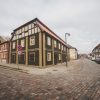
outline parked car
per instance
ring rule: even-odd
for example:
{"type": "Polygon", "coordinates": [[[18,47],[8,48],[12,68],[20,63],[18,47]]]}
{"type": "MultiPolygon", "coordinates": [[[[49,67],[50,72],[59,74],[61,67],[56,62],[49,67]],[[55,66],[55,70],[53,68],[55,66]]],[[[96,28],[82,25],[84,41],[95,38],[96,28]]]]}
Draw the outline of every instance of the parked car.
{"type": "Polygon", "coordinates": [[[95,57],[91,57],[91,60],[94,61],[95,61],[95,57]]]}

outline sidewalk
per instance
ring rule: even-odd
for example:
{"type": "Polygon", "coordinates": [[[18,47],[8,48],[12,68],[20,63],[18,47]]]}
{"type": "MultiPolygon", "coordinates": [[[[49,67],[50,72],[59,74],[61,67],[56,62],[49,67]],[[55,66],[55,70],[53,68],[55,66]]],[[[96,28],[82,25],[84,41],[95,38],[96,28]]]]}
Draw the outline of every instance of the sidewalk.
{"type": "MultiPolygon", "coordinates": [[[[3,67],[12,69],[21,71],[22,72],[28,73],[31,74],[35,74],[39,75],[49,73],[56,73],[56,71],[59,72],[61,72],[68,69],[67,67],[66,69],[66,63],[58,64],[54,66],[52,65],[51,67],[51,65],[46,67],[42,67],[40,68],[39,66],[39,68],[35,66],[29,65],[31,66],[22,65],[12,64],[8,64],[0,63],[0,68],[2,66],[3,67]]],[[[75,61],[71,61],[69,62],[68,63],[68,67],[74,64],[72,63],[75,61]]]]}

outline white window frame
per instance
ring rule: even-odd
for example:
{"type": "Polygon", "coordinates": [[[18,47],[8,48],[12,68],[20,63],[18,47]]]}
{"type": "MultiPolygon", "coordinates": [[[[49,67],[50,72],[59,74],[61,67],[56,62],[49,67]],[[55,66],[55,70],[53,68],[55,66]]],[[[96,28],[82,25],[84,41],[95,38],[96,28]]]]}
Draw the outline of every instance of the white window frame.
{"type": "Polygon", "coordinates": [[[36,45],[35,44],[35,36],[31,36],[30,39],[30,46],[36,45]]]}
{"type": "Polygon", "coordinates": [[[57,42],[58,41],[54,40],[54,45],[55,49],[57,46],[57,42]]]}
{"type": "Polygon", "coordinates": [[[25,47],[25,40],[23,38],[21,41],[21,46],[24,47],[25,47]]]}
{"type": "Polygon", "coordinates": [[[25,35],[24,31],[22,34],[22,37],[26,36],[25,35]]]}
{"type": "Polygon", "coordinates": [[[32,34],[34,34],[34,28],[32,28],[32,34]]]}
{"type": "Polygon", "coordinates": [[[12,44],[12,49],[15,49],[16,45],[16,43],[14,41],[12,44]]]}
{"type": "Polygon", "coordinates": [[[25,26],[24,29],[26,31],[28,31],[28,26],[25,26]]]}
{"type": "Polygon", "coordinates": [[[32,34],[31,30],[29,30],[28,33],[30,36],[32,34]]]}
{"type": "Polygon", "coordinates": [[[34,28],[35,33],[39,32],[37,31],[37,27],[34,28]]]}
{"type": "Polygon", "coordinates": [[[29,25],[29,29],[33,28],[32,27],[30,23],[29,25]]]}
{"type": "Polygon", "coordinates": [[[28,32],[25,32],[25,36],[28,36],[28,32]]]}
{"type": "Polygon", "coordinates": [[[51,61],[51,52],[47,52],[47,61],[51,61]]]}
{"type": "Polygon", "coordinates": [[[48,35],[47,38],[47,45],[51,46],[51,39],[48,35]]]}

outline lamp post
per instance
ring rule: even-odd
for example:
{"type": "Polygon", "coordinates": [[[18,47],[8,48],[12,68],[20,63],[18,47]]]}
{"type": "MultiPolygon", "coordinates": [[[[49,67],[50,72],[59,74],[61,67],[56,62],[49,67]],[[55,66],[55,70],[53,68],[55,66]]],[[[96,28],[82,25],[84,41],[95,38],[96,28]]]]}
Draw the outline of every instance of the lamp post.
{"type": "MultiPolygon", "coordinates": [[[[70,33],[65,33],[65,41],[67,47],[67,36],[70,36],[70,33]]],[[[67,48],[66,51],[66,67],[67,65],[67,59],[68,61],[67,56],[67,48]]]]}

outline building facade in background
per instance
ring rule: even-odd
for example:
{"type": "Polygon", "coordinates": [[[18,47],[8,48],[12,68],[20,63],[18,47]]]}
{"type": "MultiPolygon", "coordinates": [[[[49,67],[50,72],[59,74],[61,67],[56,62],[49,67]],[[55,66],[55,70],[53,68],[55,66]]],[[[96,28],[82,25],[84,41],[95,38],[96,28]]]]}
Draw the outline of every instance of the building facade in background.
{"type": "Polygon", "coordinates": [[[100,58],[100,44],[98,44],[92,51],[92,56],[95,61],[97,59],[100,58]]]}
{"type": "Polygon", "coordinates": [[[39,66],[56,65],[56,64],[66,62],[67,48],[66,43],[58,36],[51,30],[38,19],[36,18],[31,21],[19,27],[13,31],[10,43],[10,63],[21,64],[30,65],[39,66]],[[21,49],[21,53],[22,54],[18,55],[18,48],[19,44],[22,48],[21,49]]]}
{"type": "Polygon", "coordinates": [[[68,44],[67,46],[68,48],[67,52],[68,50],[67,54],[68,56],[68,60],[77,60],[78,58],[78,52],[76,48],[71,46],[71,45],[68,44]]]}
{"type": "Polygon", "coordinates": [[[9,48],[10,50],[9,46],[10,48],[9,38],[2,36],[0,36],[0,43],[1,41],[0,46],[0,63],[8,63],[9,61],[9,50],[10,52],[9,48]]]}

